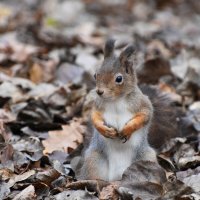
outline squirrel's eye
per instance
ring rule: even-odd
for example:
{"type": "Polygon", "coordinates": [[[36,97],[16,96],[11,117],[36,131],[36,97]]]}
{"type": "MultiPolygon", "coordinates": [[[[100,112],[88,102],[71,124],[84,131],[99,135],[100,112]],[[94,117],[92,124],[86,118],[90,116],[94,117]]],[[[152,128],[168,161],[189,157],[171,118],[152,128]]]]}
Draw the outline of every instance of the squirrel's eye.
{"type": "Polygon", "coordinates": [[[115,82],[117,83],[121,83],[123,81],[123,77],[120,75],[116,77],[115,82]]]}
{"type": "Polygon", "coordinates": [[[96,72],[94,75],[94,79],[96,80],[96,72]]]}

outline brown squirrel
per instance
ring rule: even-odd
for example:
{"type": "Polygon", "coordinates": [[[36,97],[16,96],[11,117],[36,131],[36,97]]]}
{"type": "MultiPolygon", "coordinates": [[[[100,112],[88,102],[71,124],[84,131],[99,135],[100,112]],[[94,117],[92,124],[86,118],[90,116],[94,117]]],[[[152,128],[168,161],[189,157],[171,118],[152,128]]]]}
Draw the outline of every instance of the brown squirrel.
{"type": "Polygon", "coordinates": [[[159,107],[164,105],[158,103],[159,99],[161,99],[155,89],[150,88],[149,91],[146,86],[142,90],[149,95],[147,97],[138,86],[136,72],[133,59],[132,59],[135,54],[135,49],[133,45],[130,45],[124,49],[118,57],[114,55],[114,40],[111,39],[106,42],[104,50],[104,60],[102,66],[95,72],[96,86],[96,94],[93,108],[91,116],[92,123],[94,126],[94,132],[89,145],[85,151],[82,160],[82,164],[79,163],[79,169],[75,166],[76,177],[82,179],[99,179],[111,181],[120,180],[124,171],[134,162],[140,160],[148,160],[157,162],[156,151],[150,146],[148,137],[151,137],[150,142],[161,142],[157,140],[162,136],[156,136],[152,139],[157,129],[162,133],[164,129],[169,132],[170,132],[169,122],[166,122],[166,126],[159,127],[156,123],[162,122],[162,116],[169,115],[169,111],[164,114],[160,114],[159,107]],[[154,117],[154,113],[159,114],[158,118],[154,117]],[[157,105],[153,104],[157,101],[157,105]],[[149,97],[155,100],[150,100],[149,97]]]}

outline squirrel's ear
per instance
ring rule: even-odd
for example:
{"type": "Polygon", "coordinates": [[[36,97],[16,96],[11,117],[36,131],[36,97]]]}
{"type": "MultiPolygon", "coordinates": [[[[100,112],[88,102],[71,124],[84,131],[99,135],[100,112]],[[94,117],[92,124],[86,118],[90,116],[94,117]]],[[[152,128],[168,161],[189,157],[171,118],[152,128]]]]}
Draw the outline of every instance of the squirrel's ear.
{"type": "Polygon", "coordinates": [[[130,70],[127,68],[131,67],[132,68],[134,58],[133,58],[136,54],[136,49],[134,45],[130,45],[123,51],[122,51],[119,57],[120,62],[122,66],[126,67],[126,71],[130,70]]]}
{"type": "Polygon", "coordinates": [[[105,44],[104,51],[104,57],[107,58],[113,55],[114,49],[115,40],[113,39],[108,39],[105,44]]]}

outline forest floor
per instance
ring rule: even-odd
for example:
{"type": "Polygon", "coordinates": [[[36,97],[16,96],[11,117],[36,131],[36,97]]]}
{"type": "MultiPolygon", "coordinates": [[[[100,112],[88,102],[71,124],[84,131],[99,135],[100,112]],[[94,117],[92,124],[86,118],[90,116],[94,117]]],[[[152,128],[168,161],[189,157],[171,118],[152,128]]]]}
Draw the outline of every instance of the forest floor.
{"type": "Polygon", "coordinates": [[[12,199],[16,200],[29,199],[54,199],[58,200],[67,199],[140,199],[145,200],[153,199],[200,200],[200,15],[200,1],[174,0],[163,1],[157,0],[140,1],[136,0],[100,0],[96,1],[88,0],[59,0],[55,1],[25,0],[1,0],[0,5],[0,199],[12,199]],[[103,57],[102,47],[107,39],[111,37],[117,39],[117,51],[128,43],[134,43],[139,51],[138,78],[140,84],[154,85],[170,98],[175,109],[180,113],[177,118],[179,136],[168,141],[159,151],[158,158],[161,167],[150,163],[136,163],[126,172],[122,180],[117,183],[95,180],[76,181],[75,175],[70,166],[69,156],[84,140],[88,133],[87,128],[88,117],[91,109],[91,102],[87,93],[96,86],[93,76],[96,66],[100,65],[103,57]]]}

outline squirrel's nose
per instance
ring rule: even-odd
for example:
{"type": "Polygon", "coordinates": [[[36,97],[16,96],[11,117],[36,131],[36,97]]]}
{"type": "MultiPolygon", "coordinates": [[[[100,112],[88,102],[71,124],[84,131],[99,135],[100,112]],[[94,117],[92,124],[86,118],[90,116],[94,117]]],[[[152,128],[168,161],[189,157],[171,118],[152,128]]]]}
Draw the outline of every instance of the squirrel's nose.
{"type": "Polygon", "coordinates": [[[105,92],[103,90],[97,89],[96,91],[99,96],[100,96],[105,92]]]}

